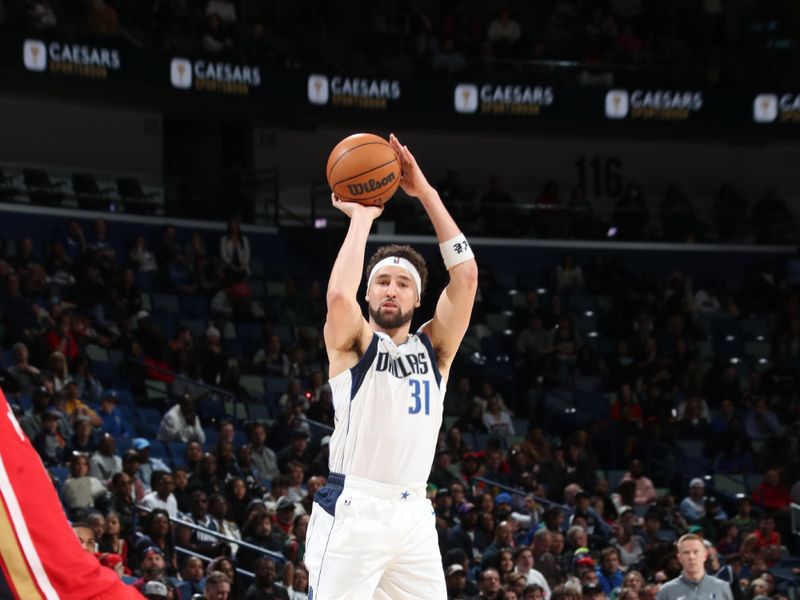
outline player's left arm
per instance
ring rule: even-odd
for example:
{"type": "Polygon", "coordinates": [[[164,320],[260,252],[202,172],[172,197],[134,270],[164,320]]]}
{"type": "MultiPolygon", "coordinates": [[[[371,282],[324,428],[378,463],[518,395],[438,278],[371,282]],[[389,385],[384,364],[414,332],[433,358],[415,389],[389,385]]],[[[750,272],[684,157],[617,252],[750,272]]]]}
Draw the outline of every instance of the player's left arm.
{"type": "Polygon", "coordinates": [[[401,187],[409,195],[419,199],[433,225],[443,253],[452,257],[452,266],[448,269],[450,281],[439,297],[433,319],[423,326],[423,331],[429,336],[436,351],[439,369],[445,376],[469,325],[477,287],[478,268],[468,243],[442,201],[438,193],[428,182],[407,146],[402,146],[396,136],[390,134],[390,142],[400,158],[402,165],[401,187]]]}

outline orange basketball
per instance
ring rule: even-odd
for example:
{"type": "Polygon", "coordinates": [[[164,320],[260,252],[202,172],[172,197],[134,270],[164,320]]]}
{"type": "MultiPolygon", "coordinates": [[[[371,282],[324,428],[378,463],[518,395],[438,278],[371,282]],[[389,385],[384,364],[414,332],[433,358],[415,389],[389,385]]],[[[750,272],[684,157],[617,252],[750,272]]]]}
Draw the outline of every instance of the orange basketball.
{"type": "Polygon", "coordinates": [[[331,189],[340,200],[356,202],[364,205],[381,206],[393,196],[399,186],[401,171],[400,161],[394,150],[386,140],[374,134],[358,133],[345,138],[335,146],[328,158],[326,170],[327,180],[331,189]]]}

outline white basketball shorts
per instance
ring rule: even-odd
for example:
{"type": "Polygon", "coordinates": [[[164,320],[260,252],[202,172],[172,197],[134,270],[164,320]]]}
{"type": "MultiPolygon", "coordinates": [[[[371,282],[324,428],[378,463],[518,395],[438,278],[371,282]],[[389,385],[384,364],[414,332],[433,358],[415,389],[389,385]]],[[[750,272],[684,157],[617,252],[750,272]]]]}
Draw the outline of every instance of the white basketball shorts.
{"type": "Polygon", "coordinates": [[[331,473],[327,485],[316,493],[307,532],[305,562],[309,575],[309,600],[445,600],[447,596],[432,504],[426,497],[424,486],[405,487],[381,483],[349,475],[345,476],[331,473]]]}

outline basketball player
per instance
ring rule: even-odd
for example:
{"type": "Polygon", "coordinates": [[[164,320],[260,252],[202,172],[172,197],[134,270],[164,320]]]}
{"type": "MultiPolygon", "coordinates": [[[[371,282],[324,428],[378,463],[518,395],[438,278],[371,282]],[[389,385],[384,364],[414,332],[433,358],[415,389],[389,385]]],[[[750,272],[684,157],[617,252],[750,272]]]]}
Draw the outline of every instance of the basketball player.
{"type": "Polygon", "coordinates": [[[124,585],[115,572],[102,566],[94,555],[93,543],[84,547],[66,519],[55,489],[35,449],[24,434],[2,392],[0,390],[0,598],[22,600],[144,600],[134,587],[124,585]]]}
{"type": "Polygon", "coordinates": [[[367,264],[365,298],[368,304],[368,321],[357,303],[367,240],[371,225],[383,209],[332,199],[333,205],[350,217],[349,230],[334,264],[327,292],[327,317],[324,330],[335,409],[335,429],[330,442],[330,475],[327,485],[317,492],[308,529],[305,562],[309,570],[309,600],[443,599],[447,597],[431,502],[426,499],[425,488],[442,419],[443,401],[448,371],[469,323],[477,286],[477,268],[472,251],[438,195],[426,179],[409,150],[392,134],[389,139],[402,164],[401,188],[410,196],[418,198],[434,226],[450,281],[439,298],[433,318],[414,333],[409,330],[412,317],[426,291],[427,270],[423,258],[409,246],[387,246],[379,249],[367,264]]]}

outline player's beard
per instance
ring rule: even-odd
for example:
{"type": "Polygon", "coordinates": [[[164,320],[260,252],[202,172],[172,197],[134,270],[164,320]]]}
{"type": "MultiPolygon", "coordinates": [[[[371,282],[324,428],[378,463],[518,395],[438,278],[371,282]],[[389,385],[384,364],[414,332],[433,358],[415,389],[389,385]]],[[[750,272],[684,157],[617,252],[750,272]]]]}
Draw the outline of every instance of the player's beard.
{"type": "Polygon", "coordinates": [[[380,307],[376,311],[370,304],[368,308],[370,316],[377,325],[383,329],[390,330],[399,328],[412,320],[414,310],[412,309],[405,313],[400,310],[399,305],[397,311],[394,315],[388,316],[380,313],[380,307]]]}

